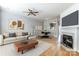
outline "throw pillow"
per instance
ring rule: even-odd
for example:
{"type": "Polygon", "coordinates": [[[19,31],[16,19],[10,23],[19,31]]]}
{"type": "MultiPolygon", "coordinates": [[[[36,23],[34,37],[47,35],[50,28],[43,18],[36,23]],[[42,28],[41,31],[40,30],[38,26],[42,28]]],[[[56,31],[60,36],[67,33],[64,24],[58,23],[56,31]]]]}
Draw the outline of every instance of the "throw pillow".
{"type": "Polygon", "coordinates": [[[7,33],[3,33],[3,39],[10,37],[9,36],[9,34],[7,33]]]}
{"type": "Polygon", "coordinates": [[[22,32],[22,36],[24,36],[28,35],[28,32],[22,32]]]}
{"type": "Polygon", "coordinates": [[[4,34],[3,37],[4,40],[6,38],[4,34]]]}
{"type": "Polygon", "coordinates": [[[16,33],[9,33],[9,37],[16,37],[16,33]]]}

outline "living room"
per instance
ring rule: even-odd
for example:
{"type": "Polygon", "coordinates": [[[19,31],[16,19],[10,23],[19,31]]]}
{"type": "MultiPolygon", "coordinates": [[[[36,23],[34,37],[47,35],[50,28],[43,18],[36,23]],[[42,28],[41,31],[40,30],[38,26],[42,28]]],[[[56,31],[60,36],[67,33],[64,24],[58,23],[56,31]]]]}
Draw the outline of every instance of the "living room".
{"type": "MultiPolygon", "coordinates": [[[[74,4],[72,3],[49,3],[45,4],[41,3],[40,5],[40,3],[36,4],[30,4],[32,3],[26,4],[26,3],[24,4],[18,4],[12,5],[6,4],[2,4],[0,8],[0,16],[1,14],[0,19],[1,17],[0,22],[0,34],[1,32],[0,39],[1,37],[0,42],[0,53],[1,53],[0,55],[7,56],[7,55],[10,56],[46,56],[65,55],[63,54],[67,55],[63,51],[63,50],[62,48],[59,52],[58,47],[61,44],[57,44],[60,43],[59,37],[60,37],[62,33],[61,34],[60,28],[61,30],[61,23],[60,19],[63,17],[64,17],[62,13],[63,12],[71,6],[74,4]],[[26,48],[22,46],[21,50],[19,51],[21,52],[16,52],[19,50],[19,46],[17,44],[18,41],[20,41],[20,43],[22,43],[27,46],[28,42],[31,42],[32,44],[28,46],[28,47],[32,48],[27,50],[27,48],[26,48]],[[32,38],[35,41],[31,41],[32,38]],[[56,52],[58,51],[59,53],[56,52]],[[27,42],[25,42],[26,40],[27,42]],[[23,49],[24,48],[24,52],[23,49]]],[[[70,52],[66,52],[68,53],[69,56],[70,54],[70,52]]],[[[22,44],[20,44],[21,47],[22,44]]]]}

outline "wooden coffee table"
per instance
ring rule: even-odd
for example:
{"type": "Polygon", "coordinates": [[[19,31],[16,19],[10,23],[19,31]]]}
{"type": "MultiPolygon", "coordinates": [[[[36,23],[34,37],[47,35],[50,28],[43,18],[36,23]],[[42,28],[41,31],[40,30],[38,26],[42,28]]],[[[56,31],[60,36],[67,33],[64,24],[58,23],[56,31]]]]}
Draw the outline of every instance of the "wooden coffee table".
{"type": "Polygon", "coordinates": [[[27,49],[30,49],[35,48],[35,47],[38,43],[38,41],[33,39],[34,40],[29,40],[25,42],[27,43],[24,43],[20,41],[15,42],[14,45],[17,51],[17,52],[21,52],[23,55],[23,51],[27,49]]]}

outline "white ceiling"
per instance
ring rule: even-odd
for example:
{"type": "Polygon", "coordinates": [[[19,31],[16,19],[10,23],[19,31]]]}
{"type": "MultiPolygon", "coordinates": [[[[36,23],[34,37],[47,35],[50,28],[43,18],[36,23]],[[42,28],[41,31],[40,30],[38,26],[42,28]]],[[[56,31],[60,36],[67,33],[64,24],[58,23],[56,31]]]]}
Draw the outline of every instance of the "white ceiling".
{"type": "Polygon", "coordinates": [[[48,19],[54,18],[58,16],[66,9],[72,5],[72,3],[33,3],[27,4],[29,3],[25,3],[23,4],[12,4],[8,5],[10,4],[0,5],[3,7],[14,13],[17,13],[23,16],[25,16],[29,18],[39,19],[43,19],[50,18],[48,19]],[[27,11],[28,7],[29,9],[33,9],[33,8],[38,11],[39,11],[39,14],[36,16],[28,16],[24,14],[25,9],[27,12],[28,10],[27,11]]]}

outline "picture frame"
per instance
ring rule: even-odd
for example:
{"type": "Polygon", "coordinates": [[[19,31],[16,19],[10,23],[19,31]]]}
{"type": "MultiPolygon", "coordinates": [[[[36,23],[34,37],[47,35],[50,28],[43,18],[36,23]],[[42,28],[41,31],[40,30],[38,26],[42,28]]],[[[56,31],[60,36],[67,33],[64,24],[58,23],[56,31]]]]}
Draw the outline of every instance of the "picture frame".
{"type": "Polygon", "coordinates": [[[24,28],[24,22],[21,20],[10,20],[9,23],[9,29],[19,29],[23,30],[24,28]]]}
{"type": "Polygon", "coordinates": [[[54,29],[54,28],[56,24],[57,23],[50,23],[49,26],[50,24],[50,29],[54,29]]]}
{"type": "Polygon", "coordinates": [[[17,25],[18,29],[22,29],[23,31],[24,27],[24,22],[22,20],[18,20],[18,27],[17,25]]]}
{"type": "Polygon", "coordinates": [[[9,29],[17,29],[17,20],[12,20],[10,21],[9,22],[9,29]]]}

